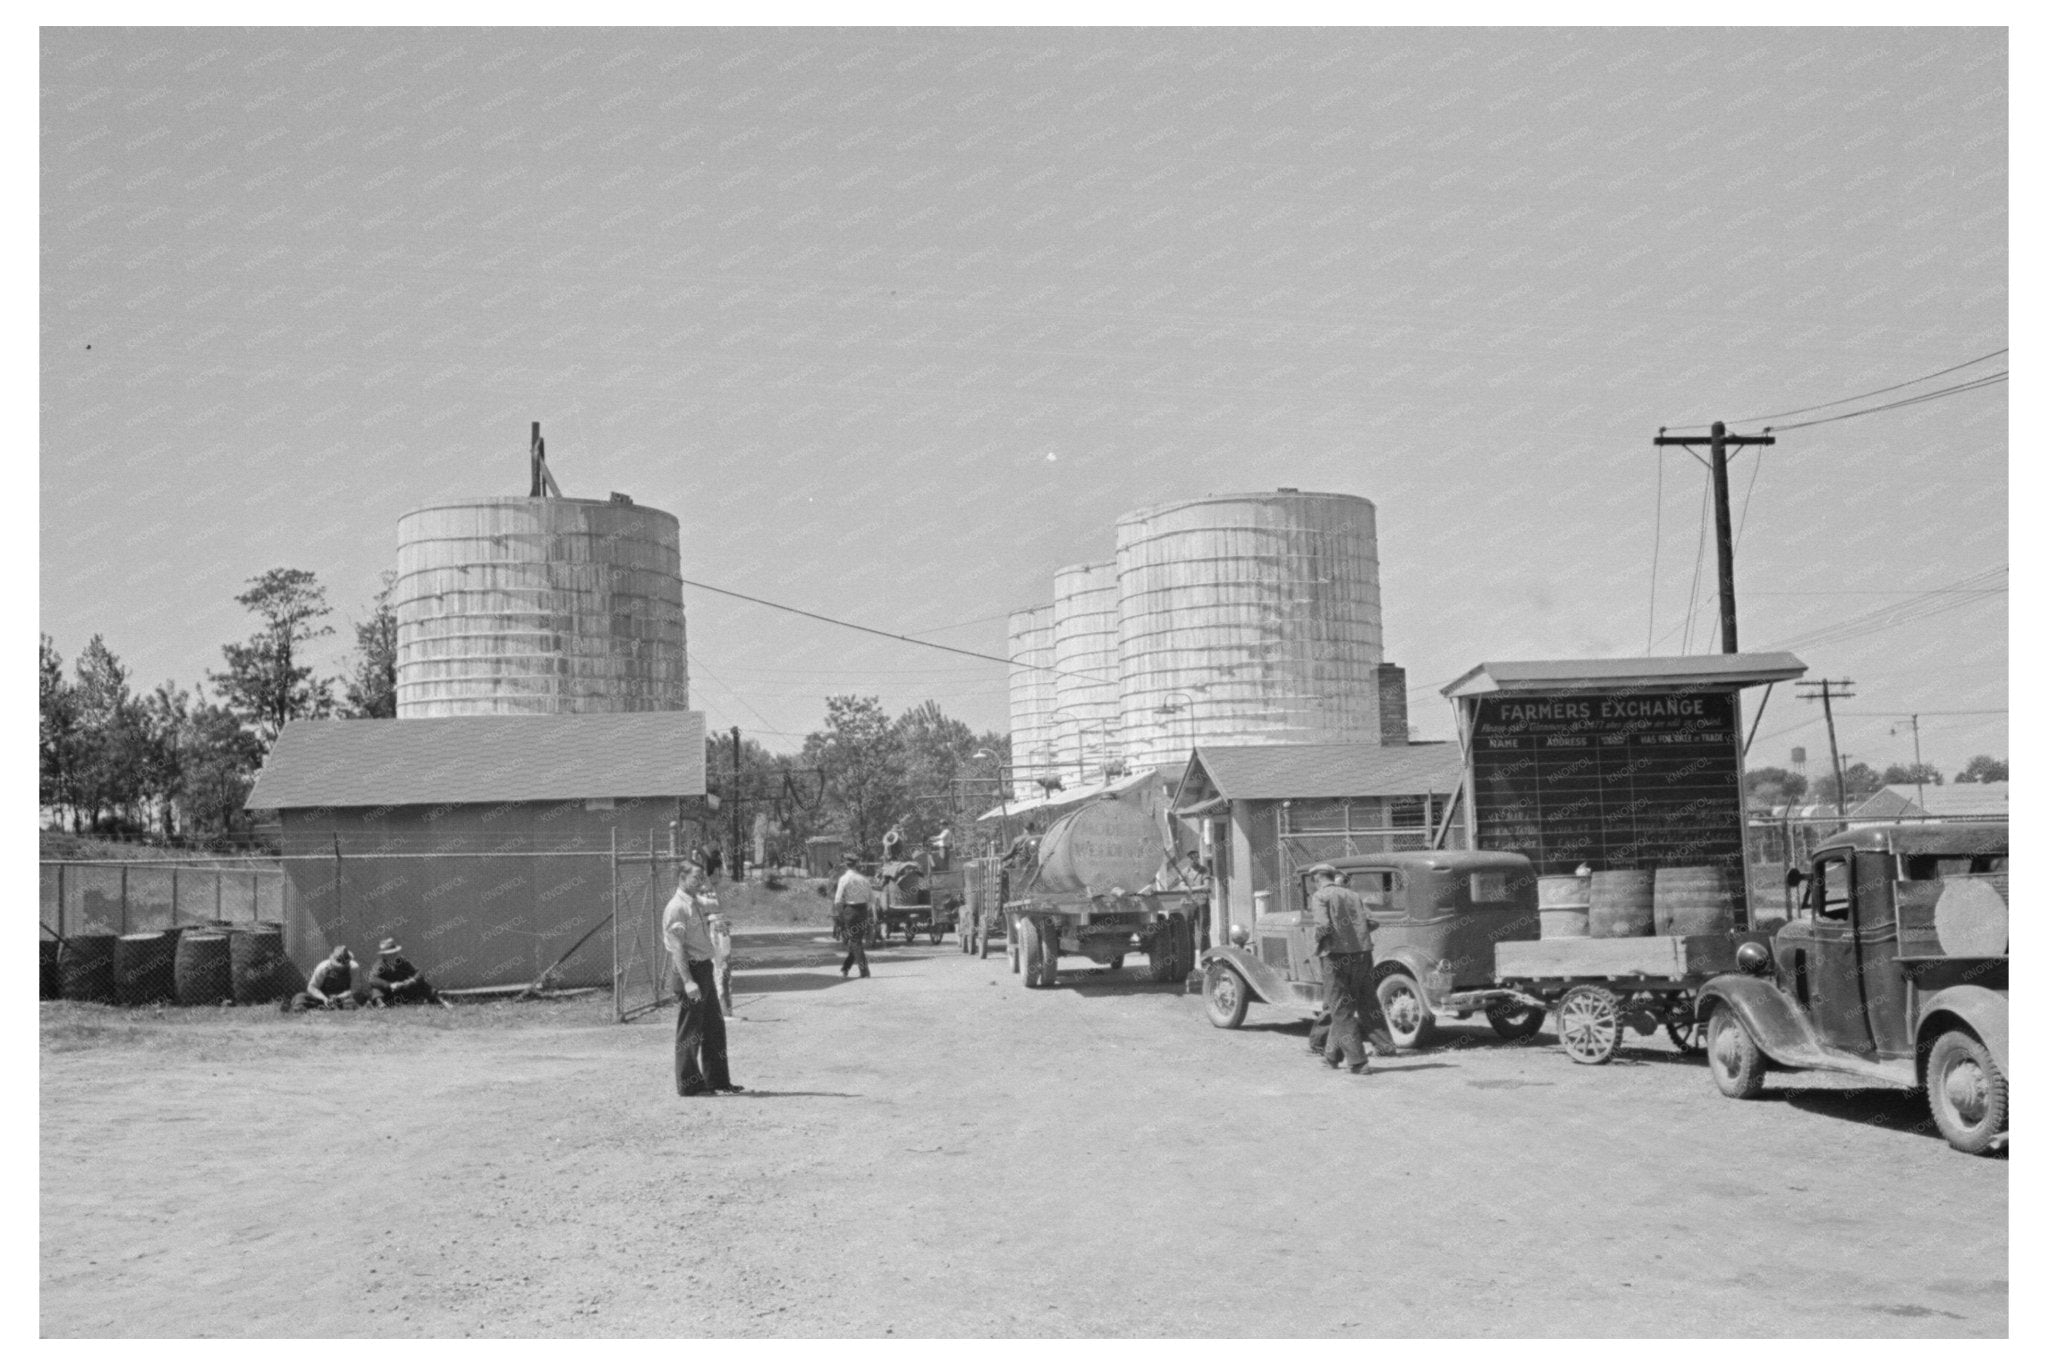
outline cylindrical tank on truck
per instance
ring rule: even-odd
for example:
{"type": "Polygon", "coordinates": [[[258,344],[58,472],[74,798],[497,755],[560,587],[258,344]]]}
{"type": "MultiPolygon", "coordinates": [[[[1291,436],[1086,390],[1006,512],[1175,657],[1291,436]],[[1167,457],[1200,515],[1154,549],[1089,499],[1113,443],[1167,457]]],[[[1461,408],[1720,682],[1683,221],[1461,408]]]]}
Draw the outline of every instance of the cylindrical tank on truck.
{"type": "Polygon", "coordinates": [[[1134,793],[1105,795],[1060,817],[1039,840],[1034,866],[1021,877],[1013,873],[1013,898],[1005,905],[1014,962],[1029,988],[1053,986],[1061,954],[1079,955],[1116,970],[1131,950],[1146,953],[1152,981],[1182,981],[1194,965],[1193,925],[1201,891],[1180,885],[1173,848],[1160,815],[1134,793]]]}

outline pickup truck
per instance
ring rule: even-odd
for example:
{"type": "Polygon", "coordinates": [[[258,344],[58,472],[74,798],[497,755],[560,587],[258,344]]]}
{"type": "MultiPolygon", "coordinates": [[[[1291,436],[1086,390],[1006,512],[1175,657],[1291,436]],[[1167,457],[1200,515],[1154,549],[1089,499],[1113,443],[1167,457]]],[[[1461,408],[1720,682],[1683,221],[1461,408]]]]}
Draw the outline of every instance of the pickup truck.
{"type": "Polygon", "coordinates": [[[1815,849],[1809,870],[1794,869],[1787,881],[1801,892],[1796,907],[1768,943],[1746,942],[1736,950],[1736,970],[1711,977],[1698,993],[1696,1015],[1705,1028],[1709,1068],[1721,1093],[1737,1099],[1755,1098],[1770,1068],[1828,1070],[1924,1092],[1935,1124],[1955,1149],[1979,1154],[2006,1140],[2009,1109],[2008,992],[2008,826],[2001,824],[1892,824],[1849,828],[1815,849]]]}

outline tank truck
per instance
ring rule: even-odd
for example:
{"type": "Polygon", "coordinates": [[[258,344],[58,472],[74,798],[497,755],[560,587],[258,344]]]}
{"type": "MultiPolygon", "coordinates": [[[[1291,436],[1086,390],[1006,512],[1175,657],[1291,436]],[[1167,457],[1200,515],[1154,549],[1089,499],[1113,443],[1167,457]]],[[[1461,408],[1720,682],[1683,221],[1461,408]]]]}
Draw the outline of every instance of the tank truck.
{"type": "Polygon", "coordinates": [[[1004,904],[1013,972],[1021,973],[1026,988],[1043,989],[1056,984],[1060,956],[1074,954],[1116,971],[1132,950],[1147,954],[1151,981],[1180,982],[1190,973],[1194,958],[1194,923],[1204,910],[1207,888],[1184,881],[1165,813],[1155,792],[1110,792],[1060,817],[1038,841],[1035,859],[1013,873],[1013,898],[1004,904]]]}

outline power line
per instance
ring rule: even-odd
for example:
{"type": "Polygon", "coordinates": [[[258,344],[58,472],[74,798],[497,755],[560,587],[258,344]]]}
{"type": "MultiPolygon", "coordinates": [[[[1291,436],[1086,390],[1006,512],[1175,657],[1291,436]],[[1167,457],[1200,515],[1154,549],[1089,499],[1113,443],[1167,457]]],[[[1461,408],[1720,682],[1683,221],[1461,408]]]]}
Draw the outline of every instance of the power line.
{"type": "MultiPolygon", "coordinates": [[[[1824,403],[1773,413],[1735,419],[1735,424],[1771,420],[1825,409],[1894,391],[1962,370],[2008,353],[2009,347],[2000,349],[1950,367],[1881,388],[1824,403]]],[[[1708,423],[1676,425],[1673,430],[1704,429],[1708,423]]]]}
{"type": "Polygon", "coordinates": [[[1945,589],[1934,590],[1774,643],[1770,648],[1776,651],[1838,642],[1971,604],[2007,591],[2007,586],[1990,581],[2010,572],[2008,564],[1969,576],[1945,589]]]}
{"type": "Polygon", "coordinates": [[[1921,395],[1868,408],[1774,428],[1767,427],[1766,431],[1790,431],[1933,401],[1993,386],[2005,382],[2009,377],[2009,371],[2000,371],[1995,374],[1921,395]]]}
{"type": "Polygon", "coordinates": [[[885,631],[692,580],[683,579],[684,585],[856,631],[915,645],[1010,666],[1050,672],[1058,676],[1078,678],[1100,686],[1112,685],[1117,681],[1048,665],[1027,664],[1021,661],[916,638],[912,636],[885,631]]]}

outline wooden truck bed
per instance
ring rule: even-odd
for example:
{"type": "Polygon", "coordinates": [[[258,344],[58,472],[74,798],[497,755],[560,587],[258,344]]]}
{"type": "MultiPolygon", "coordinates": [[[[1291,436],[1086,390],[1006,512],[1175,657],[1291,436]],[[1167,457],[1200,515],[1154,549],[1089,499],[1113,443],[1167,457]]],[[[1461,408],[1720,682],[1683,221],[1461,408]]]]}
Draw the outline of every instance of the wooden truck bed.
{"type": "Polygon", "coordinates": [[[1735,969],[1736,939],[1723,935],[1613,938],[1566,938],[1500,942],[1494,949],[1496,976],[1502,980],[1606,980],[1699,978],[1735,969]]]}

